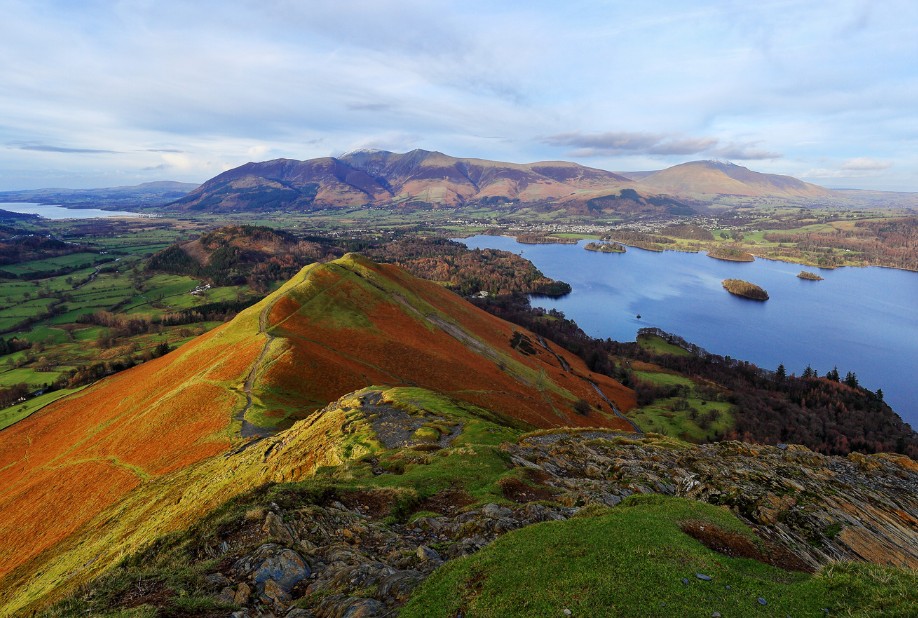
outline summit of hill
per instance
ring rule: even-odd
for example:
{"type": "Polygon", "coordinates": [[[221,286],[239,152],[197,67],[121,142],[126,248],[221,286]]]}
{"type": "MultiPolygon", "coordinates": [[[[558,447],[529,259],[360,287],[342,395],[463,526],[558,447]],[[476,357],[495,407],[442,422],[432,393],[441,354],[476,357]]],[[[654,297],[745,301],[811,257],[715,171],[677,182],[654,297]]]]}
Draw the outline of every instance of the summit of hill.
{"type": "Polygon", "coordinates": [[[674,166],[642,176],[637,181],[638,187],[650,191],[682,196],[716,195],[733,195],[755,197],[823,198],[831,196],[832,192],[820,186],[805,182],[791,176],[760,173],[732,163],[716,161],[694,161],[674,166]]]}

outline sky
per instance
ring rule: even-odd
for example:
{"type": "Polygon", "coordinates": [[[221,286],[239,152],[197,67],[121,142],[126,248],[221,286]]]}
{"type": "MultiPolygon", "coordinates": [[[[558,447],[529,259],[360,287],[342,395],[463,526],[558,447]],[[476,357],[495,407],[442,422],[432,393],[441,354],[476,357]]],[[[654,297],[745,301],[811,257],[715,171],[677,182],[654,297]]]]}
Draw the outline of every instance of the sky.
{"type": "Polygon", "coordinates": [[[654,170],[701,158],[728,161],[762,172],[788,174],[828,187],[918,192],[918,3],[913,0],[564,1],[297,0],[95,1],[0,0],[0,190],[52,187],[83,188],[129,185],[156,180],[199,182],[246,162],[279,158],[308,159],[372,147],[400,152],[421,148],[459,156],[518,162],[568,160],[611,171],[654,170]]]}

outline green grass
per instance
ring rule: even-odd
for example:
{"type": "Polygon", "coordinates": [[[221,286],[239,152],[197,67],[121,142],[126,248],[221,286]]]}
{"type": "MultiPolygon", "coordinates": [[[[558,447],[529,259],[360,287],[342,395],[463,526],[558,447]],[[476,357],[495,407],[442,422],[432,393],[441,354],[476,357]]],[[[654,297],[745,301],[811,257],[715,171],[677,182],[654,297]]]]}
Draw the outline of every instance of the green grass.
{"type": "Polygon", "coordinates": [[[675,356],[689,356],[691,353],[680,347],[669,343],[664,339],[656,335],[642,335],[637,338],[637,342],[641,347],[659,354],[667,354],[675,356]]]}
{"type": "Polygon", "coordinates": [[[19,404],[0,410],[0,430],[4,429],[25,418],[47,405],[55,401],[82,389],[78,388],[76,389],[63,389],[44,394],[19,404]]]}
{"type": "Polygon", "coordinates": [[[49,273],[66,268],[74,270],[112,260],[111,256],[87,252],[81,252],[67,255],[36,260],[3,266],[2,270],[16,276],[49,273]]]}
{"type": "Polygon", "coordinates": [[[642,381],[658,385],[679,385],[691,387],[694,386],[694,382],[690,379],[684,376],[665,372],[645,371],[634,371],[634,375],[642,381]]]}
{"type": "Polygon", "coordinates": [[[412,415],[429,418],[420,441],[427,441],[424,437],[438,436],[449,427],[461,422],[463,431],[453,442],[452,447],[432,452],[418,452],[406,449],[381,450],[367,426],[363,435],[354,434],[365,450],[379,451],[379,465],[393,473],[376,476],[368,465],[350,465],[348,471],[355,486],[404,489],[412,505],[445,489],[463,489],[478,503],[505,501],[498,481],[509,474],[512,466],[499,446],[503,442],[516,440],[523,430],[500,424],[497,415],[472,405],[459,402],[425,389],[409,387],[400,387],[382,390],[382,402],[401,408],[412,415]]]}
{"type": "Polygon", "coordinates": [[[57,371],[45,372],[38,371],[31,367],[22,367],[5,370],[7,371],[0,371],[0,385],[10,385],[24,383],[34,388],[53,383],[56,378],[61,374],[57,371]]]}
{"type": "Polygon", "coordinates": [[[655,401],[651,404],[630,411],[629,416],[644,430],[675,437],[692,442],[702,442],[711,440],[717,435],[724,435],[734,424],[731,403],[706,401],[696,397],[686,397],[683,404],[689,409],[679,409],[683,403],[682,398],[674,397],[655,401]],[[712,420],[707,428],[701,426],[700,421],[701,416],[713,410],[720,414],[716,420],[712,420]],[[690,415],[691,407],[698,411],[698,418],[692,419],[690,415]]]}
{"type": "Polygon", "coordinates": [[[727,615],[758,616],[822,616],[825,607],[834,615],[847,610],[862,616],[880,615],[911,616],[918,614],[918,574],[903,570],[883,570],[873,576],[874,568],[854,567],[831,569],[817,576],[785,571],[750,559],[731,558],[710,550],[680,530],[679,523],[688,520],[705,523],[755,539],[749,530],[728,511],[699,502],[659,496],[635,496],[601,515],[534,525],[509,533],[474,555],[446,563],[419,588],[399,615],[406,617],[497,617],[562,616],[566,608],[575,616],[711,616],[715,611],[727,615]],[[701,581],[695,573],[711,576],[711,581],[701,581]],[[761,596],[768,605],[757,602],[761,596]]]}

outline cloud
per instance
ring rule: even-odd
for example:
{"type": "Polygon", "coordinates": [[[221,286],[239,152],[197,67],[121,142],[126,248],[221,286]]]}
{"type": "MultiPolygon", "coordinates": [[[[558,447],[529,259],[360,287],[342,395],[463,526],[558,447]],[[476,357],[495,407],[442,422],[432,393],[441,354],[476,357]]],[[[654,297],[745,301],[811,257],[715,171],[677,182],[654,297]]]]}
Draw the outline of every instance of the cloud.
{"type": "Polygon", "coordinates": [[[712,150],[707,153],[719,158],[737,160],[762,160],[782,158],[783,154],[758,148],[755,143],[750,144],[731,144],[724,147],[712,150]]]}
{"type": "Polygon", "coordinates": [[[758,148],[756,143],[730,143],[720,147],[719,139],[712,137],[688,137],[658,133],[628,132],[583,133],[579,132],[572,132],[554,135],[544,138],[543,142],[549,145],[575,147],[568,155],[578,157],[594,157],[625,154],[630,155],[638,154],[667,156],[684,155],[702,155],[735,160],[755,160],[781,158],[782,154],[758,148]]]}
{"type": "Polygon", "coordinates": [[[78,148],[64,147],[40,144],[27,144],[15,146],[22,150],[57,153],[74,154],[121,154],[117,151],[104,149],[78,148]]]}
{"type": "Polygon", "coordinates": [[[712,138],[687,138],[656,133],[634,132],[616,132],[594,133],[570,132],[545,137],[543,142],[549,145],[576,147],[580,153],[590,153],[594,156],[622,153],[639,153],[669,155],[674,154],[696,154],[709,149],[717,144],[717,140],[712,138]]]}
{"type": "Polygon", "coordinates": [[[394,106],[384,103],[352,103],[347,105],[347,109],[357,111],[365,111],[378,112],[391,110],[394,106]]]}
{"type": "Polygon", "coordinates": [[[859,157],[846,160],[841,166],[841,170],[852,171],[878,171],[887,169],[892,167],[892,163],[887,161],[879,160],[866,157],[859,157]]]}
{"type": "Polygon", "coordinates": [[[373,144],[400,150],[420,148],[489,159],[528,161],[566,156],[583,157],[613,169],[640,169],[697,158],[763,161],[770,172],[798,175],[810,168],[862,174],[878,188],[918,189],[918,122],[914,113],[918,65],[901,59],[917,56],[918,3],[908,1],[823,3],[816,0],[762,0],[756,3],[704,0],[690,4],[664,0],[636,13],[628,3],[497,3],[480,0],[431,4],[422,0],[313,0],[258,0],[55,3],[53,12],[42,3],[1,0],[0,58],[16,58],[0,67],[0,184],[49,186],[80,181],[88,186],[157,179],[167,174],[186,180],[203,180],[224,168],[263,156],[303,159],[373,144]],[[188,159],[167,164],[163,155],[187,155],[188,159]],[[891,172],[881,173],[885,161],[896,162],[891,172]],[[876,166],[860,160],[869,152],[876,166]],[[263,143],[269,151],[249,150],[263,143]]]}
{"type": "Polygon", "coordinates": [[[800,175],[809,178],[844,179],[861,179],[879,175],[879,173],[894,166],[891,162],[867,157],[858,157],[845,160],[835,168],[827,167],[813,168],[800,175]]]}

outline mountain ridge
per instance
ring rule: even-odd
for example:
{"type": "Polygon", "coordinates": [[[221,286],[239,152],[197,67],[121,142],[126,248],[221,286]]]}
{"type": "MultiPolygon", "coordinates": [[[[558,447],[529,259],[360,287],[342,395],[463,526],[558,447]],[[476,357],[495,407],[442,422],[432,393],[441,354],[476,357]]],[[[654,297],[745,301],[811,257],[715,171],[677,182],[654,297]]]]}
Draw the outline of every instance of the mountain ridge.
{"type": "Polygon", "coordinates": [[[416,149],[402,154],[385,151],[357,151],[337,157],[325,157],[303,161],[284,159],[247,163],[210,179],[188,195],[172,204],[175,208],[187,210],[232,209],[247,205],[265,209],[282,205],[289,208],[358,206],[370,203],[402,203],[415,201],[452,206],[475,200],[493,199],[531,201],[566,198],[579,191],[605,191],[633,184],[627,178],[613,173],[568,162],[546,161],[527,164],[505,163],[472,158],[456,158],[439,152],[416,149]]]}
{"type": "Polygon", "coordinates": [[[248,163],[219,174],[185,196],[170,204],[169,208],[182,211],[229,212],[251,210],[345,208],[365,206],[398,207],[421,205],[449,208],[472,204],[515,206],[546,204],[574,213],[657,213],[686,214],[691,208],[677,200],[701,201],[717,195],[818,200],[832,197],[832,191],[788,176],[756,172],[735,164],[715,161],[695,161],[652,172],[617,173],[565,161],[516,163],[450,156],[441,152],[416,149],[402,154],[383,150],[360,150],[333,157],[324,157],[302,161],[283,159],[248,163]]]}
{"type": "MultiPolygon", "coordinates": [[[[110,509],[122,509],[118,542],[134,548],[150,533],[161,534],[248,487],[240,477],[234,487],[222,462],[228,453],[246,451],[261,437],[311,417],[346,393],[374,384],[426,386],[471,406],[484,406],[506,424],[529,428],[569,425],[596,425],[627,430],[633,428],[611,404],[626,411],[634,405],[634,393],[606,376],[591,374],[582,360],[531,333],[484,312],[436,284],[414,278],[394,266],[376,264],[354,253],[334,261],[307,266],[277,291],[225,324],[166,355],[102,380],[52,404],[7,429],[0,444],[0,514],[0,578],[12,577],[17,583],[0,583],[0,589],[25,585],[17,574],[32,572],[26,565],[49,560],[58,567],[41,567],[47,577],[62,577],[76,567],[62,552],[95,542],[86,537],[90,523],[110,509]],[[53,518],[35,518],[35,512],[57,512],[53,518]],[[79,508],[59,510],[60,504],[80,504],[79,508]],[[153,503],[161,506],[161,514],[150,514],[153,503]],[[149,514],[149,523],[141,523],[139,513],[149,514]],[[196,499],[182,502],[185,490],[196,499]],[[129,504],[137,513],[123,513],[129,504]]],[[[316,452],[281,472],[279,478],[308,472],[323,456],[316,452]]],[[[31,589],[37,595],[51,580],[41,578],[31,589]]],[[[250,473],[260,479],[261,462],[254,461],[250,473]]]]}

